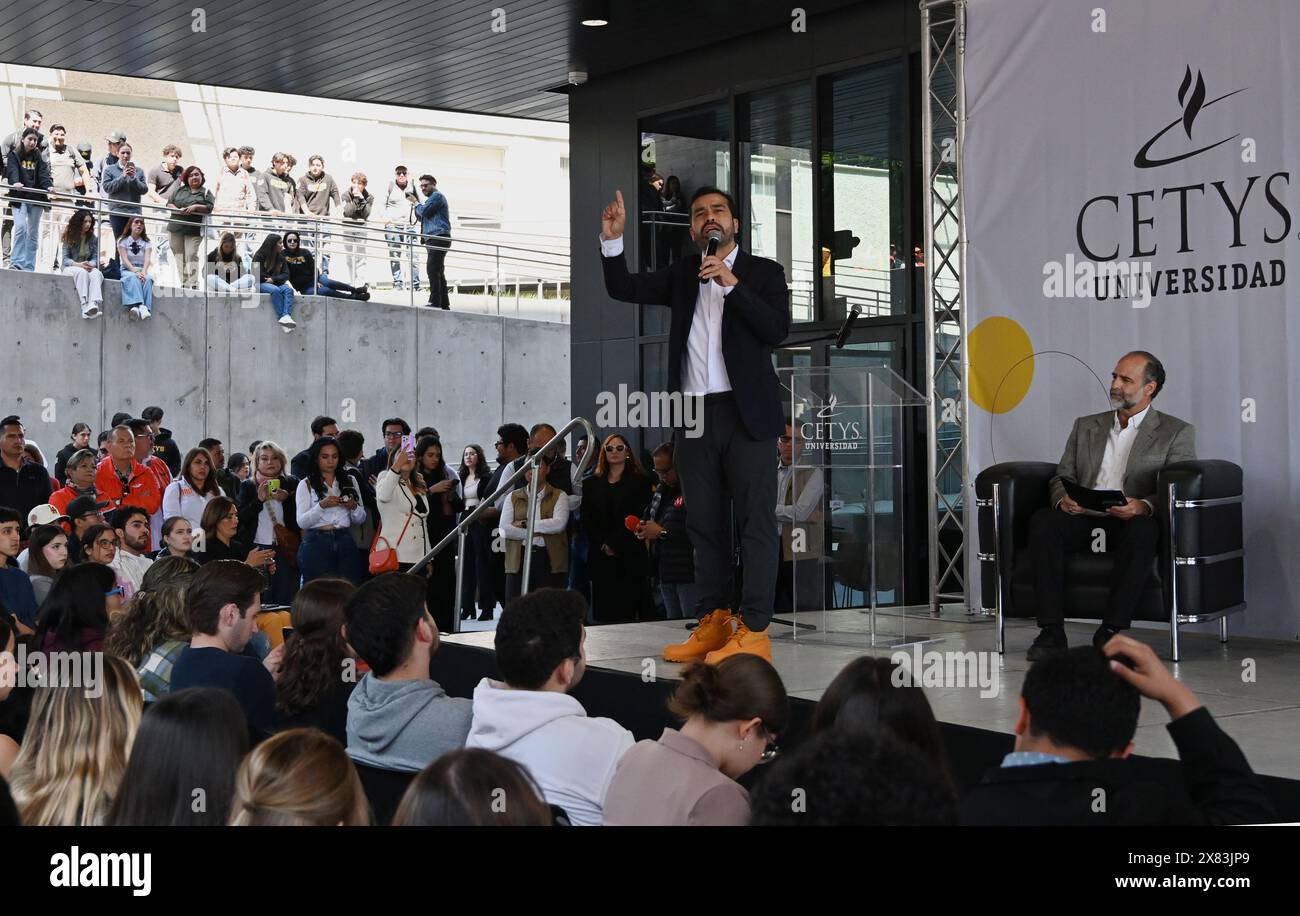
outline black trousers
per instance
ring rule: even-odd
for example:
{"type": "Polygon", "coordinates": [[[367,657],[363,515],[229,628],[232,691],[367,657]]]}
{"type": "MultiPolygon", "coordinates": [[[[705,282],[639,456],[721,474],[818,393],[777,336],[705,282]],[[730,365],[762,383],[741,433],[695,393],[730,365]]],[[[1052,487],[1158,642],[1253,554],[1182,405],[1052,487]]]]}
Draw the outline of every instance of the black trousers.
{"type": "Polygon", "coordinates": [[[449,310],[449,295],[445,275],[445,262],[450,243],[450,236],[426,237],[427,257],[426,271],[428,276],[430,291],[429,305],[449,310]]]}
{"type": "Polygon", "coordinates": [[[782,613],[818,611],[833,607],[829,599],[829,584],[825,566],[818,557],[798,560],[783,560],[778,553],[776,560],[778,573],[775,591],[775,612],[782,613]]]}
{"type": "Polygon", "coordinates": [[[491,554],[490,548],[491,532],[488,527],[480,523],[474,523],[467,531],[465,544],[466,552],[463,565],[463,583],[461,597],[461,612],[473,612],[477,595],[478,601],[483,610],[491,610],[496,600],[492,585],[490,572],[491,554]]]}
{"type": "Polygon", "coordinates": [[[1141,516],[1127,520],[1084,515],[1071,515],[1055,508],[1044,508],[1037,511],[1031,521],[1030,549],[1034,564],[1035,594],[1038,606],[1038,623],[1040,627],[1062,625],[1065,615],[1065,562],[1067,553],[1092,550],[1097,528],[1105,531],[1105,552],[1115,558],[1115,569],[1104,624],[1121,629],[1129,627],[1140,595],[1150,575],[1158,544],[1159,524],[1152,516],[1141,516]]]}
{"type": "MultiPolygon", "coordinates": [[[[548,587],[563,588],[567,586],[567,571],[559,573],[552,573],[547,550],[543,547],[533,547],[530,572],[529,592],[548,587]]],[[[522,577],[522,565],[519,573],[505,573],[505,603],[521,595],[522,577]]]]}
{"type": "Polygon", "coordinates": [[[778,453],[775,439],[751,439],[741,420],[733,393],[704,396],[698,437],[687,436],[681,428],[674,432],[676,468],[688,508],[687,530],[695,551],[696,584],[701,592],[695,615],[700,618],[718,608],[732,607],[731,512],[734,508],[744,574],[739,611],[748,628],[757,631],[766,629],[772,617],[780,539],[775,515],[778,453]]]}

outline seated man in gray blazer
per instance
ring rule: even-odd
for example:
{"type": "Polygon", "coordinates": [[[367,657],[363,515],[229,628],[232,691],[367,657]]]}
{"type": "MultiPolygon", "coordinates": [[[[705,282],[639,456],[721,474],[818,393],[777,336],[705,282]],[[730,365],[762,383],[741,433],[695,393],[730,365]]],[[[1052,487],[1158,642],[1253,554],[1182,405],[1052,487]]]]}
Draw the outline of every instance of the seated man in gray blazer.
{"type": "Polygon", "coordinates": [[[1158,544],[1159,526],[1154,516],[1157,474],[1171,462],[1195,459],[1194,426],[1150,407],[1165,384],[1165,371],[1159,360],[1147,351],[1132,351],[1121,358],[1113,371],[1109,394],[1114,410],[1076,419],[1051,486],[1051,507],[1038,510],[1031,522],[1031,541],[1040,632],[1026,655],[1032,661],[1068,647],[1064,626],[1065,596],[1065,560],[1067,551],[1091,549],[1094,529],[1105,529],[1107,550],[1116,560],[1107,614],[1092,641],[1099,649],[1118,631],[1129,628],[1136,603],[1150,572],[1158,544]],[[1068,478],[1087,488],[1122,491],[1128,502],[1111,508],[1104,514],[1087,511],[1067,495],[1061,479],[1068,478]]]}

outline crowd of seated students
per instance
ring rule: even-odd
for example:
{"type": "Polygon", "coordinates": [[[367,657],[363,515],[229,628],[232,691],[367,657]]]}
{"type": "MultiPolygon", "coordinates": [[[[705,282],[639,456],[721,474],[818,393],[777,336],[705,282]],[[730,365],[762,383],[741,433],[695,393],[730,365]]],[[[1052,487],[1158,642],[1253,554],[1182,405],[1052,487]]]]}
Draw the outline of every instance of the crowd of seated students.
{"type": "Polygon", "coordinates": [[[640,743],[618,721],[590,716],[572,693],[586,671],[586,601],[569,589],[539,589],[509,603],[495,632],[499,679],[483,678],[469,699],[449,696],[429,675],[439,641],[422,580],[405,572],[385,573],[361,585],[321,579],[298,592],[284,646],[263,659],[250,649],[264,581],[260,573],[237,559],[198,566],[177,556],[150,570],[139,593],[100,633],[94,689],[70,676],[31,689],[23,727],[9,725],[19,633],[0,616],[0,819],[45,825],[364,825],[376,822],[366,778],[382,772],[400,779],[405,793],[378,821],[398,825],[691,825],[1218,824],[1268,821],[1270,802],[1237,745],[1146,644],[1117,635],[1103,649],[1080,647],[1034,663],[1023,684],[1014,751],[959,799],[937,723],[921,688],[896,677],[896,661],[864,656],[846,665],[817,703],[802,741],[781,755],[792,722],[785,685],[769,662],[751,654],[685,667],[667,708],[678,724],[640,743]],[[1166,708],[1187,789],[1142,781],[1130,756],[1143,696],[1166,708]]]}

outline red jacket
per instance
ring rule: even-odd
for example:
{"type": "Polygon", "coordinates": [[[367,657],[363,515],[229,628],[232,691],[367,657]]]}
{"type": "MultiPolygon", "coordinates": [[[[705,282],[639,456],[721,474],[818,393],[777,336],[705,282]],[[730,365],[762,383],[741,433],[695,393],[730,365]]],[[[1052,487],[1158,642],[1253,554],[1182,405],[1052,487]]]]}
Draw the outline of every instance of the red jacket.
{"type": "Polygon", "coordinates": [[[133,460],[128,492],[124,494],[121,482],[114,470],[111,457],[106,457],[96,466],[95,485],[99,501],[110,503],[105,508],[106,513],[122,506],[140,506],[152,516],[161,509],[163,491],[155,471],[133,460]]]}
{"type": "Polygon", "coordinates": [[[75,488],[70,485],[66,485],[55,490],[50,497],[49,504],[55,507],[60,514],[67,514],[68,506],[72,500],[81,495],[75,488]]]}
{"type": "Polygon", "coordinates": [[[156,455],[149,455],[144,463],[149,469],[153,471],[159,482],[160,491],[164,492],[173,478],[169,468],[163,459],[156,455]]]}

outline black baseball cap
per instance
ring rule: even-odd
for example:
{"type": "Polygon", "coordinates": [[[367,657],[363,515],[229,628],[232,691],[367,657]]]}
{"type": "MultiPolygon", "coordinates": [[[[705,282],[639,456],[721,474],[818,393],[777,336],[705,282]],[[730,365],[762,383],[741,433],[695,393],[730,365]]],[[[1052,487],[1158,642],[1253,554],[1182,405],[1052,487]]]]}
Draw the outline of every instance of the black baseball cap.
{"type": "Polygon", "coordinates": [[[108,506],[109,502],[97,502],[93,497],[82,496],[74,499],[69,502],[66,513],[68,517],[74,521],[84,515],[96,512],[108,506]]]}

